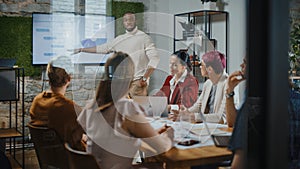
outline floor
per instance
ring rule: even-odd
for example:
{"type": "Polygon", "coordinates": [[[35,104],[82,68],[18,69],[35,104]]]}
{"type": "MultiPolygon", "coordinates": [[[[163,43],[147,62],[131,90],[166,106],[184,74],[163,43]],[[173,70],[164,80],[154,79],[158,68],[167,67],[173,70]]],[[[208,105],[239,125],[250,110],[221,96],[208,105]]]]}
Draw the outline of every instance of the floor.
{"type": "MultiPolygon", "coordinates": [[[[36,151],[32,148],[26,148],[25,151],[25,169],[40,169],[37,158],[35,152],[36,151]]],[[[21,167],[20,167],[16,164],[12,158],[10,158],[10,159],[12,166],[13,169],[21,169],[21,167]]],[[[17,150],[16,153],[16,157],[17,159],[21,159],[21,150],[17,150]]],[[[9,158],[9,153],[8,156],[9,158]]]]}

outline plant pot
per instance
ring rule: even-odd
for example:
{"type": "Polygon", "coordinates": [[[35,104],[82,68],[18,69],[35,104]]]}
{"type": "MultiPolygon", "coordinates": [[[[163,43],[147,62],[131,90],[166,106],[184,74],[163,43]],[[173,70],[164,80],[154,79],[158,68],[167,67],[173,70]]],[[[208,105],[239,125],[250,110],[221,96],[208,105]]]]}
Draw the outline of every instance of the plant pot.
{"type": "Polygon", "coordinates": [[[204,5],[204,10],[217,10],[217,7],[216,2],[205,2],[204,5]]]}

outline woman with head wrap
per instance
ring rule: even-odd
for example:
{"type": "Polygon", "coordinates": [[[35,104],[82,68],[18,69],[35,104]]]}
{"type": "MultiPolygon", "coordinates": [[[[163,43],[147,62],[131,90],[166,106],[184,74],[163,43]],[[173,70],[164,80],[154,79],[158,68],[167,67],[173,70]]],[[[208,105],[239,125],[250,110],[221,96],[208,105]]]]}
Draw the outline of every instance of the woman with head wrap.
{"type": "Polygon", "coordinates": [[[192,114],[193,118],[197,122],[203,121],[199,112],[203,114],[206,121],[209,122],[226,124],[226,115],[225,106],[226,100],[225,91],[226,81],[228,76],[224,70],[226,66],[226,60],[225,55],[217,51],[211,51],[206,53],[202,56],[202,60],[200,64],[201,72],[203,76],[207,76],[208,78],[204,84],[203,83],[203,88],[201,94],[194,105],[192,107],[188,108],[181,106],[181,109],[179,113],[187,113],[192,114]]]}

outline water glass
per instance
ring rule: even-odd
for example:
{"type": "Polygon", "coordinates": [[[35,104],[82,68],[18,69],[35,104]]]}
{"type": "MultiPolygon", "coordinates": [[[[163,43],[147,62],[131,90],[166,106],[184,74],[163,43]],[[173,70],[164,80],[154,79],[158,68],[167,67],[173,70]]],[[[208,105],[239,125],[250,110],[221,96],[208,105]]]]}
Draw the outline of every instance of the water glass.
{"type": "Polygon", "coordinates": [[[149,101],[152,108],[153,116],[154,119],[156,120],[160,118],[162,113],[163,113],[167,106],[167,97],[157,96],[149,96],[149,101]]]}

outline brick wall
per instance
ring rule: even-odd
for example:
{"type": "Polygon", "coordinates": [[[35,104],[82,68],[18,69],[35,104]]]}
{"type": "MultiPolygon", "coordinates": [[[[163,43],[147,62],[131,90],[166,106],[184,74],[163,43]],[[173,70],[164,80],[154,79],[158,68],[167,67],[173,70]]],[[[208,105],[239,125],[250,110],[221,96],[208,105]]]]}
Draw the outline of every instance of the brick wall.
{"type": "Polygon", "coordinates": [[[33,12],[47,13],[56,12],[76,12],[83,13],[86,11],[87,13],[100,14],[106,14],[106,6],[107,0],[0,0],[0,16],[26,16],[30,17],[33,12]]]}
{"type": "Polygon", "coordinates": [[[52,0],[0,0],[0,16],[31,16],[31,13],[36,12],[42,12],[46,13],[50,12],[51,6],[50,1],[52,0]]]}
{"type": "MultiPolygon", "coordinates": [[[[86,73],[74,74],[73,73],[71,83],[67,90],[66,97],[73,100],[82,107],[84,107],[87,101],[93,99],[96,88],[98,84],[99,80],[96,79],[98,72],[99,68],[95,67],[91,67],[86,73]]],[[[24,119],[25,126],[30,120],[30,113],[29,111],[33,100],[36,95],[41,92],[45,90],[49,90],[49,85],[47,80],[41,78],[37,78],[25,77],[24,98],[24,107],[25,121],[24,119]]],[[[0,104],[0,128],[9,128],[9,105],[10,107],[9,101],[2,101],[0,104]]],[[[22,116],[22,99],[16,103],[18,103],[18,125],[21,130],[22,116]]],[[[15,102],[12,102],[11,107],[12,105],[12,120],[11,122],[13,127],[15,124],[15,102]]],[[[27,128],[26,128],[25,135],[29,133],[27,128]]]]}

